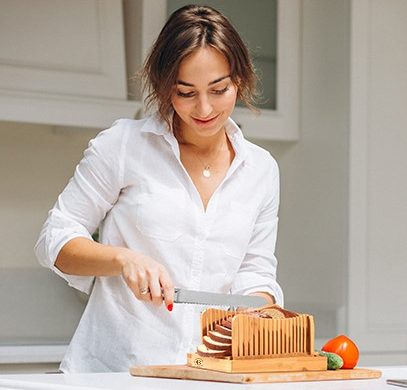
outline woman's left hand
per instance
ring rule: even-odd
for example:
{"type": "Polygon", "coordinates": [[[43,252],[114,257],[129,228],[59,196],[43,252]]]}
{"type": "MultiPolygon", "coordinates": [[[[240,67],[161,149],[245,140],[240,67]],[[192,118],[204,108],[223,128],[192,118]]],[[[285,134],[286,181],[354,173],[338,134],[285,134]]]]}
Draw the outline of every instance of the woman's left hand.
{"type": "Polygon", "coordinates": [[[255,292],[248,294],[254,296],[259,296],[265,299],[266,299],[268,304],[274,304],[276,303],[273,295],[270,294],[266,292],[255,292]]]}

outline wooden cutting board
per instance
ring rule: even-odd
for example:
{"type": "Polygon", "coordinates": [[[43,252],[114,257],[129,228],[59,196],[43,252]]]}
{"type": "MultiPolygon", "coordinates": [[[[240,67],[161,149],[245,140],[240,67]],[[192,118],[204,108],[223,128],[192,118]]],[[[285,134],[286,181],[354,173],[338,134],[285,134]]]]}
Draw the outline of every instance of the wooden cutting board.
{"type": "Polygon", "coordinates": [[[381,377],[381,371],[361,368],[338,370],[312,371],[290,372],[249,373],[228,373],[191,367],[184,365],[162,365],[160,366],[135,366],[130,369],[130,375],[136,376],[181,379],[241,383],[267,383],[290,382],[313,381],[340,380],[371,379],[381,377]]]}

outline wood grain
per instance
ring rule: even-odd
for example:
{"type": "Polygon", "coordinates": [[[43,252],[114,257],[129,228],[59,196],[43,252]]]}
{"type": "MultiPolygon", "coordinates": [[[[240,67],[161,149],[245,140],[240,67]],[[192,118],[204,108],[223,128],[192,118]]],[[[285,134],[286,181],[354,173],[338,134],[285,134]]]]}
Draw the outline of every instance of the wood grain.
{"type": "Polygon", "coordinates": [[[327,360],[325,356],[307,356],[264,358],[236,359],[201,356],[195,353],[188,355],[187,365],[195,368],[226,372],[229,373],[247,373],[254,372],[258,373],[273,372],[306,371],[321,371],[327,369],[327,360]]]}
{"type": "Polygon", "coordinates": [[[291,382],[314,381],[341,380],[371,379],[380,378],[382,371],[360,368],[356,368],[348,370],[309,371],[293,372],[254,373],[228,373],[208,370],[191,367],[184,365],[163,365],[161,366],[135,366],[130,369],[130,375],[137,376],[180,379],[210,381],[237,383],[268,383],[291,382]]]}

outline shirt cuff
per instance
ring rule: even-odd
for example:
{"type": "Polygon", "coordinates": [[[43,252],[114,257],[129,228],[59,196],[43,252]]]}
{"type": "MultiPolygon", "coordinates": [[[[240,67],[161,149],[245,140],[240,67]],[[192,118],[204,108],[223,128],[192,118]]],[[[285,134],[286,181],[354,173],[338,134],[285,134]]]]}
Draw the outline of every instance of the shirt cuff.
{"type": "Polygon", "coordinates": [[[281,288],[277,282],[273,280],[273,281],[269,282],[266,284],[257,284],[253,283],[249,286],[245,287],[239,286],[241,288],[236,288],[232,289],[232,293],[247,295],[256,292],[266,292],[270,294],[274,297],[276,304],[284,308],[284,297],[283,292],[281,288]]]}
{"type": "Polygon", "coordinates": [[[246,291],[245,294],[246,295],[257,292],[261,292],[268,293],[273,296],[276,304],[282,307],[283,307],[284,304],[283,299],[283,294],[279,285],[272,288],[268,285],[263,285],[265,286],[260,286],[251,288],[246,291]]]}
{"type": "Polygon", "coordinates": [[[60,251],[65,244],[69,241],[75,238],[81,237],[93,240],[90,234],[78,233],[72,233],[68,234],[64,233],[60,239],[56,240],[54,239],[57,237],[53,237],[53,241],[58,243],[51,248],[49,252],[48,259],[52,259],[52,263],[48,265],[50,269],[65,280],[67,281],[68,285],[74,288],[87,294],[91,292],[94,282],[95,277],[93,276],[70,275],[65,273],[60,270],[55,266],[55,262],[60,251]]]}

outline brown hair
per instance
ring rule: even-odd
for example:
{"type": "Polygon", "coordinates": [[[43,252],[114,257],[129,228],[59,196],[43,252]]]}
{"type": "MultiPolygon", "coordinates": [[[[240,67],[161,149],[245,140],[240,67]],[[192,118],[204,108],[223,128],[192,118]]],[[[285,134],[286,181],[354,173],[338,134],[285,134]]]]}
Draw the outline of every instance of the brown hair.
{"type": "Polygon", "coordinates": [[[213,47],[224,55],[228,61],[230,67],[232,82],[238,87],[238,98],[247,106],[252,109],[256,94],[255,89],[257,80],[248,50],[238,33],[225,16],[216,10],[208,6],[188,5],[175,11],[169,18],[161,31],[146,60],[142,71],[143,89],[147,94],[145,101],[148,108],[157,103],[159,115],[170,125],[170,116],[172,112],[172,106],[170,97],[177,80],[178,69],[181,62],[196,49],[207,46],[213,47]]]}

